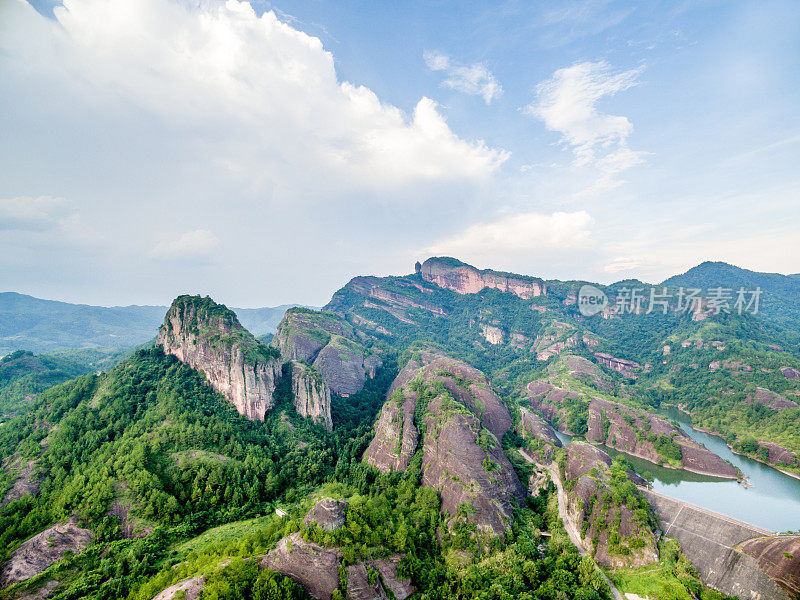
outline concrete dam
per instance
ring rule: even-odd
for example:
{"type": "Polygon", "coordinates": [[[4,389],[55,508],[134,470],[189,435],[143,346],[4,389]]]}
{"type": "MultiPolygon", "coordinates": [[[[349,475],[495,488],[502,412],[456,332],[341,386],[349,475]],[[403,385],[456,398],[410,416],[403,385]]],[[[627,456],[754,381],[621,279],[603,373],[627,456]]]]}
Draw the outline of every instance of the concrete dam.
{"type": "Polygon", "coordinates": [[[663,495],[648,489],[640,488],[654,510],[664,535],[678,541],[684,554],[696,569],[706,584],[728,595],[739,597],[743,600],[789,600],[790,595],[777,585],[775,581],[763,572],[757,560],[737,549],[739,545],[750,539],[776,535],[774,533],[663,495]]]}

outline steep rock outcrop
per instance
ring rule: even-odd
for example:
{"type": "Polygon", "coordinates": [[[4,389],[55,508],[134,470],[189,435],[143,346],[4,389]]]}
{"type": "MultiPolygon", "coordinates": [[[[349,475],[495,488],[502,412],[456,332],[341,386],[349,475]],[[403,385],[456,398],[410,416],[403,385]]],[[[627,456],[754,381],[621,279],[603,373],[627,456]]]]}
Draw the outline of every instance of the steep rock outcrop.
{"type": "Polygon", "coordinates": [[[638,378],[636,371],[641,370],[641,365],[633,361],[616,357],[606,353],[597,352],[592,354],[598,361],[601,364],[612,370],[616,371],[626,377],[634,380],[638,378]]]}
{"type": "Polygon", "coordinates": [[[800,535],[779,535],[781,536],[761,537],[746,541],[738,548],[744,553],[757,559],[759,566],[763,572],[771,578],[792,597],[800,597],[800,535]]]}
{"type": "MultiPolygon", "coordinates": [[[[334,592],[339,586],[339,569],[342,565],[342,551],[335,547],[324,547],[305,540],[299,532],[282,539],[278,542],[276,548],[260,558],[259,566],[292,578],[316,600],[330,600],[334,592]]],[[[346,567],[347,579],[346,599],[351,600],[363,600],[388,599],[387,588],[396,600],[405,600],[416,591],[410,580],[397,576],[397,568],[403,556],[395,554],[385,558],[369,560],[346,567]],[[369,572],[373,572],[378,576],[371,584],[369,572]]]]}
{"type": "Polygon", "coordinates": [[[513,294],[523,299],[529,299],[546,293],[544,282],[536,278],[489,270],[479,270],[456,259],[444,257],[434,257],[426,260],[421,266],[420,272],[423,279],[461,294],[468,294],[477,293],[488,287],[513,294]]]}
{"type": "Polygon", "coordinates": [[[376,425],[376,434],[365,454],[365,461],[383,471],[405,469],[422,438],[422,484],[436,489],[441,493],[443,510],[455,518],[462,504],[469,507],[467,518],[483,531],[497,536],[509,527],[514,507],[524,495],[524,491],[510,463],[503,452],[499,441],[511,425],[511,419],[507,409],[491,389],[484,375],[473,367],[439,354],[423,352],[408,363],[395,380],[376,425]]]}
{"type": "Polygon", "coordinates": [[[292,378],[292,390],[294,397],[294,405],[297,412],[300,416],[311,419],[321,424],[328,430],[332,430],[331,403],[331,397],[330,390],[320,374],[312,368],[296,360],[291,362],[292,378]]]}
{"type": "Polygon", "coordinates": [[[582,393],[558,387],[544,380],[537,380],[527,385],[526,392],[532,408],[542,414],[562,432],[583,435],[590,441],[604,444],[656,464],[678,467],[697,473],[734,479],[740,475],[734,466],[693,440],[683,430],[661,417],[627,405],[602,398],[586,396],[582,393]]]}
{"type": "Polygon", "coordinates": [[[386,558],[370,560],[347,567],[347,587],[346,596],[347,600],[388,600],[392,598],[396,600],[404,600],[413,594],[416,590],[409,579],[397,577],[397,569],[401,559],[401,555],[394,554],[386,558]]]}
{"type": "Polygon", "coordinates": [[[383,406],[375,426],[376,434],[366,451],[364,457],[367,462],[384,472],[395,471],[405,471],[417,447],[419,435],[414,422],[414,417],[418,395],[413,389],[400,388],[391,392],[389,398],[383,406]]]}
{"type": "Polygon", "coordinates": [[[537,337],[530,351],[535,352],[538,360],[544,361],[560,353],[567,348],[573,348],[579,346],[579,335],[575,327],[569,324],[557,321],[554,321],[546,326],[537,337]]]}
{"type": "Polygon", "coordinates": [[[152,599],[155,600],[174,600],[180,593],[182,600],[199,600],[206,581],[203,576],[197,576],[185,579],[163,590],[152,599]]]}
{"type": "Polygon", "coordinates": [[[90,530],[79,527],[76,519],[72,518],[65,523],[53,525],[30,538],[13,551],[9,560],[0,571],[0,589],[35,576],[62,559],[67,549],[78,555],[83,550],[92,542],[94,535],[90,530]]]}
{"type": "Polygon", "coordinates": [[[194,296],[180,296],[172,304],[159,331],[157,341],[165,353],[174,355],[182,362],[203,372],[212,388],[226,397],[240,414],[252,420],[263,420],[267,411],[274,406],[273,394],[281,374],[282,361],[276,351],[263,344],[239,324],[234,312],[206,297],[194,296]]]}
{"type": "Polygon", "coordinates": [[[303,521],[306,526],[314,524],[327,531],[334,531],[339,529],[345,524],[348,507],[348,502],[344,500],[329,498],[323,498],[314,505],[306,514],[303,521]]]}
{"type": "Polygon", "coordinates": [[[609,456],[599,449],[585,442],[573,442],[566,447],[567,453],[564,472],[568,494],[567,514],[580,532],[585,545],[593,549],[595,560],[604,566],[613,568],[634,567],[650,564],[658,560],[656,537],[651,525],[647,501],[641,494],[636,486],[645,482],[632,472],[618,466],[612,468],[612,462],[609,456]]]}
{"type": "MultiPolygon", "coordinates": [[[[440,289],[434,286],[421,284],[418,280],[399,278],[382,278],[367,276],[360,276],[352,279],[341,289],[336,292],[324,309],[343,317],[347,315],[355,320],[358,312],[364,311],[371,314],[359,315],[369,321],[373,319],[384,320],[388,314],[390,323],[386,323],[393,332],[396,327],[403,329],[418,327],[420,316],[446,317],[448,312],[444,305],[431,297],[440,289]]],[[[376,323],[372,330],[380,334],[380,327],[376,323]]],[[[389,331],[383,329],[384,336],[389,331]]]]}
{"type": "Polygon", "coordinates": [[[748,403],[757,402],[775,410],[795,408],[799,405],[795,402],[785,397],[766,388],[760,387],[756,387],[754,393],[750,395],[746,399],[748,403]]]}
{"type": "Polygon", "coordinates": [[[342,552],[337,548],[327,548],[305,540],[298,532],[279,540],[276,547],[260,559],[260,566],[292,578],[317,600],[330,600],[334,591],[339,587],[339,569],[342,559],[342,552]]]}
{"type": "Polygon", "coordinates": [[[368,378],[374,378],[377,371],[382,365],[381,358],[366,348],[352,326],[338,315],[299,308],[287,311],[272,342],[272,346],[279,351],[284,360],[302,361],[312,366],[319,372],[329,390],[342,396],[349,396],[361,390],[368,378]]]}
{"type": "Polygon", "coordinates": [[[542,443],[557,448],[561,448],[562,444],[552,427],[541,417],[535,413],[525,408],[520,408],[519,433],[524,440],[537,440],[542,443]]]}

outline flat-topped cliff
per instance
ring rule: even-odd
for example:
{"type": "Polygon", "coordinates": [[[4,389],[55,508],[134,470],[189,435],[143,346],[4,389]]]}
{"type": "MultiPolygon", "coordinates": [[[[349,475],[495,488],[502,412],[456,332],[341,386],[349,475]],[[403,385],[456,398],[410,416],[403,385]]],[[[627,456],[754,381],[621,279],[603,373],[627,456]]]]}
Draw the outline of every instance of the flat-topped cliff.
{"type": "Polygon", "coordinates": [[[434,257],[426,260],[420,267],[420,273],[423,279],[461,294],[468,294],[477,293],[488,287],[513,294],[523,299],[528,299],[546,294],[546,288],[542,279],[491,270],[479,270],[472,266],[452,258],[444,257],[434,257]]]}

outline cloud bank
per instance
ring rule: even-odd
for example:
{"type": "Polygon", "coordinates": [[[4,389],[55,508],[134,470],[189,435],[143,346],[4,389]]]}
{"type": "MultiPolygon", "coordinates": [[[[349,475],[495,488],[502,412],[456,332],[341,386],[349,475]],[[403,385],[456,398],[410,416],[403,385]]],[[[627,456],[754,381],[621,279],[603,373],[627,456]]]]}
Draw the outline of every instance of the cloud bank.
{"type": "Polygon", "coordinates": [[[166,0],[69,0],[54,10],[55,22],[45,18],[21,0],[9,0],[3,5],[0,29],[0,60],[30,80],[44,81],[49,89],[75,98],[86,112],[142,114],[160,119],[166,132],[201,142],[193,147],[203,150],[195,158],[231,175],[268,181],[294,189],[330,185],[382,188],[419,182],[460,179],[477,180],[488,178],[508,156],[504,151],[488,148],[482,142],[462,140],[451,131],[432,99],[421,97],[410,115],[380,100],[372,90],[338,79],[331,53],[325,50],[320,40],[281,22],[273,11],[258,16],[249,3],[234,0],[192,3],[166,0]]]}
{"type": "Polygon", "coordinates": [[[447,55],[435,52],[426,52],[423,57],[428,68],[433,71],[443,71],[447,77],[440,85],[470,95],[481,96],[487,105],[502,95],[503,91],[502,87],[491,72],[482,63],[476,63],[469,65],[462,65],[454,63],[447,55]]]}
{"type": "Polygon", "coordinates": [[[627,117],[604,114],[595,107],[600,99],[629,89],[635,85],[643,67],[615,73],[611,66],[605,61],[579,63],[556,71],[551,78],[538,84],[536,88],[536,100],[525,108],[524,112],[543,121],[547,129],[561,134],[561,141],[573,151],[575,157],[574,165],[580,167],[589,166],[598,170],[599,176],[594,185],[582,194],[589,195],[612,189],[622,183],[618,176],[626,170],[642,162],[645,153],[631,150],[628,146],[628,138],[633,130],[633,125],[627,117]]]}

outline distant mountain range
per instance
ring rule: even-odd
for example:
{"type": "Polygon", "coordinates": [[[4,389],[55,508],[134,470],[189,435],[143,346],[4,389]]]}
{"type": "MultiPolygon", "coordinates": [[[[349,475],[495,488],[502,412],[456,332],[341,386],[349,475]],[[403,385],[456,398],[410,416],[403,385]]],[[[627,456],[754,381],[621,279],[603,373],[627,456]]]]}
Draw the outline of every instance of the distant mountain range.
{"type": "Polygon", "coordinates": [[[784,326],[792,326],[796,328],[800,325],[800,274],[786,275],[775,273],[764,273],[752,271],[721,262],[713,262],[707,261],[680,275],[673,276],[660,284],[670,287],[690,287],[707,289],[721,286],[733,290],[734,296],[739,287],[750,291],[760,287],[762,292],[759,310],[764,318],[784,326]]]}
{"type": "MultiPolygon", "coordinates": [[[[167,311],[167,306],[143,306],[105,307],[46,300],[13,292],[0,293],[0,356],[21,349],[40,353],[63,349],[116,348],[137,346],[153,338],[167,311]]],[[[660,285],[671,287],[691,287],[705,290],[720,286],[732,289],[734,294],[741,286],[749,290],[760,288],[762,292],[759,310],[763,318],[768,322],[800,331],[800,274],[788,275],[755,272],[722,262],[705,262],[681,274],[666,279],[660,285]]],[[[248,309],[233,308],[241,324],[257,337],[274,333],[286,310],[298,304],[289,304],[280,306],[248,309]]],[[[467,284],[494,287],[500,285],[484,279],[493,277],[499,281],[509,281],[511,287],[530,285],[527,278],[494,271],[481,272],[459,262],[463,267],[468,267],[467,284]]],[[[548,286],[556,282],[543,282],[548,286]]]]}
{"type": "MultiPolygon", "coordinates": [[[[46,300],[13,292],[0,293],[0,356],[21,349],[40,353],[63,349],[106,348],[130,347],[139,345],[153,338],[167,311],[168,306],[143,306],[105,307],[46,300]]],[[[248,309],[233,308],[242,324],[257,336],[274,333],[287,308],[297,306],[291,305],[248,309]]]]}

